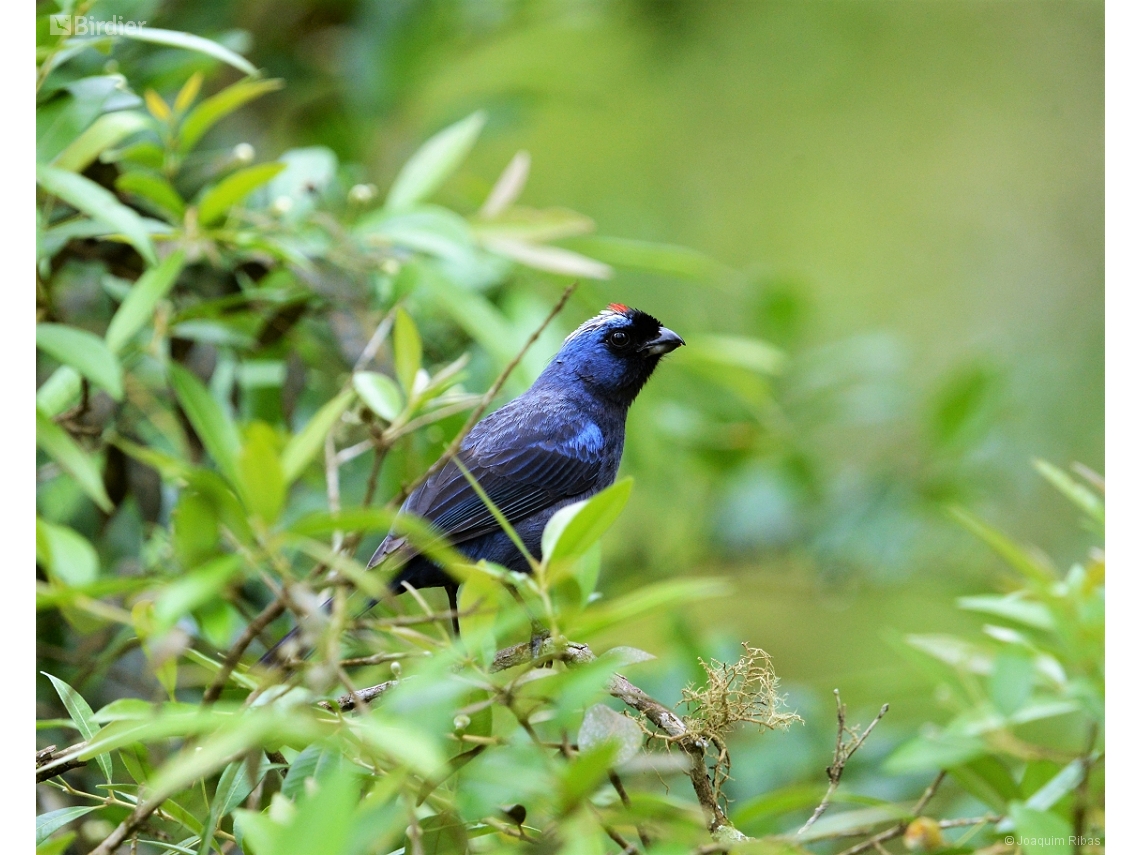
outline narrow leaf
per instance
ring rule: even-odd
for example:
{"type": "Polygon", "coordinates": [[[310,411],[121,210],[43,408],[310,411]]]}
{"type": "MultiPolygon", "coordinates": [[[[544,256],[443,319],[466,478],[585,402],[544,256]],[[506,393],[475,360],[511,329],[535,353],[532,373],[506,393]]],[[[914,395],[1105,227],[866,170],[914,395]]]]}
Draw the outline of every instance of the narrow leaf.
{"type": "Polygon", "coordinates": [[[214,41],[184,32],[155,28],[147,26],[130,29],[122,28],[117,34],[125,38],[189,50],[212,57],[228,64],[248,75],[256,75],[257,69],[247,59],[214,41]]]}
{"type": "Polygon", "coordinates": [[[169,367],[170,382],[186,415],[210,456],[218,466],[220,471],[236,486],[239,481],[237,474],[237,459],[240,443],[236,428],[224,410],[198,378],[180,365],[172,363],[169,367]]]}
{"type": "Polygon", "coordinates": [[[394,328],[394,359],[397,376],[405,393],[410,397],[415,383],[415,379],[422,365],[422,342],[415,324],[409,314],[402,307],[397,310],[394,328]]]}
{"type": "Polygon", "coordinates": [[[221,219],[229,210],[240,202],[254,190],[267,183],[285,168],[285,163],[268,163],[249,167],[238,171],[228,176],[205,192],[199,204],[199,222],[206,227],[221,219]]]}
{"type": "Polygon", "coordinates": [[[621,513],[631,493],[633,482],[631,478],[625,478],[584,502],[576,503],[560,510],[552,517],[543,533],[542,545],[544,558],[547,562],[580,557],[605,533],[621,513]]]}
{"type": "Polygon", "coordinates": [[[213,125],[246,103],[269,92],[281,89],[284,81],[277,79],[247,79],[239,81],[216,94],[203,100],[187,115],[180,128],[178,142],[179,152],[187,153],[213,125]]]}
{"type": "Polygon", "coordinates": [[[389,422],[393,422],[403,409],[403,397],[397,384],[390,378],[385,375],[374,372],[359,371],[353,375],[353,387],[369,410],[389,422]]]}
{"type": "Polygon", "coordinates": [[[353,401],[356,392],[350,390],[346,390],[327,403],[319,410],[299,433],[295,434],[286,446],[281,456],[281,464],[286,486],[290,484],[298,478],[301,473],[322,447],[326,436],[353,401]]]}
{"type": "Polygon", "coordinates": [[[37,446],[41,448],[72,476],[87,495],[105,512],[110,513],[113,509],[113,505],[105,490],[101,476],[91,456],[76,443],[67,432],[48,417],[37,407],[36,414],[37,436],[37,446]]]}
{"type": "Polygon", "coordinates": [[[36,835],[35,840],[37,847],[58,830],[76,819],[94,811],[102,809],[107,805],[98,805],[66,807],[36,816],[36,835]]]}
{"type": "Polygon", "coordinates": [[[532,268],[567,276],[578,276],[594,279],[608,279],[613,277],[613,268],[606,264],[567,249],[558,247],[534,244],[507,238],[486,238],[483,242],[488,250],[532,268]]]}
{"type": "MultiPolygon", "coordinates": [[[[46,672],[40,672],[51,681],[68,713],[85,740],[91,740],[100,729],[94,718],[93,711],[85,699],[66,682],[46,672]]],[[[107,781],[111,781],[113,772],[110,757],[105,753],[100,753],[96,758],[107,781]]]]}
{"type": "Polygon", "coordinates": [[[76,173],[38,163],[36,167],[37,182],[45,191],[57,197],[78,210],[120,232],[149,264],[157,264],[157,259],[146,225],[138,214],[118,201],[113,194],[94,182],[76,173]]]}
{"type": "Polygon", "coordinates": [[[81,172],[105,151],[135,133],[150,127],[150,122],[144,114],[133,111],[118,111],[103,114],[81,134],[69,143],[67,147],[54,159],[53,164],[57,168],[74,172],[81,172]]]}
{"type": "Polygon", "coordinates": [[[150,321],[157,303],[168,293],[181,272],[185,256],[181,249],[166,258],[157,266],[146,271],[133,285],[128,296],[118,308],[108,327],[105,339],[112,353],[119,353],[129,340],[150,321]]]}
{"type": "Polygon", "coordinates": [[[458,167],[468,155],[485,123],[487,115],[480,111],[444,129],[428,140],[406,163],[394,181],[386,201],[386,206],[393,209],[407,207],[428,198],[458,167]]]}
{"type": "Polygon", "coordinates": [[[103,339],[85,330],[61,324],[40,323],[36,325],[36,346],[61,363],[70,365],[91,381],[104,389],[116,400],[121,400],[123,392],[121,367],[118,360],[105,344],[103,339]]]}

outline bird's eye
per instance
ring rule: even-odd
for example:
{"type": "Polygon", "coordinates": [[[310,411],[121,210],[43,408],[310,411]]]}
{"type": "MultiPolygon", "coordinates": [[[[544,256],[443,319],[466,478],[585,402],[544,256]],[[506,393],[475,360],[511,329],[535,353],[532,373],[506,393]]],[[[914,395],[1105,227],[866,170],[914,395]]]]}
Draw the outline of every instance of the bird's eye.
{"type": "Polygon", "coordinates": [[[629,343],[629,335],[623,331],[619,330],[612,333],[609,338],[610,343],[618,347],[623,347],[629,343]]]}

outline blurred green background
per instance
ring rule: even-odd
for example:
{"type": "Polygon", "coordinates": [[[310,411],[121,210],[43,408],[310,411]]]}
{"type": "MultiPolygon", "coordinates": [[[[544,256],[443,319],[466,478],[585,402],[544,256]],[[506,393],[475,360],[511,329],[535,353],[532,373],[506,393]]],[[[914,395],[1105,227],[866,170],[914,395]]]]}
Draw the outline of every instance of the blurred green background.
{"type": "MultiPolygon", "coordinates": [[[[1068,565],[1093,542],[1076,527],[1073,511],[1032,470],[1034,457],[1103,469],[1104,12],[1096,2],[791,2],[435,0],[255,0],[117,4],[157,26],[200,33],[237,48],[287,86],[245,108],[219,130],[220,144],[253,143],[261,161],[301,145],[326,145],[382,190],[425,137],[479,108],[489,120],[474,154],[439,197],[461,211],[476,208],[508,160],[521,149],[534,159],[524,205],[570,207],[595,219],[599,235],[691,246],[725,266],[701,281],[621,268],[611,281],[585,283],[561,321],[563,333],[609,300],[643,307],[686,337],[725,332],[765,338],[790,357],[770,387],[734,398],[692,369],[684,349],[667,361],[631,414],[631,445],[624,469],[639,481],[629,508],[606,542],[603,591],[626,591],[648,578],[682,573],[733,577],[737,595],[624,629],[619,640],[661,652],[674,644],[732,659],[741,639],[766,649],[809,728],[764,742],[779,762],[753,764],[734,752],[743,793],[820,772],[829,752],[831,688],[839,687],[865,722],[884,700],[895,710],[860,759],[870,764],[891,746],[891,732],[938,714],[926,680],[898,654],[901,632],[958,630],[971,625],[952,596],[1002,586],[998,564],[945,514],[956,502],[1068,565]]],[[[551,276],[518,276],[498,298],[529,325],[562,286],[551,276]]],[[[168,97],[187,76],[185,54],[165,70],[159,53],[151,80],[168,97]]],[[[655,689],[668,696],[687,675],[660,674],[655,689]]],[[[594,237],[564,243],[600,257],[594,237]]]]}

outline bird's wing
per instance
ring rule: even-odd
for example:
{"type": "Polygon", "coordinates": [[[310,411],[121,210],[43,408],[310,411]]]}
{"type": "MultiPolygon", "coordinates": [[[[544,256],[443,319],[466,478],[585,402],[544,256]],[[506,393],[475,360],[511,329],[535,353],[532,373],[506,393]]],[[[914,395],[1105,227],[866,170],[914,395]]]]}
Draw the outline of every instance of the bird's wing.
{"type": "MultiPolygon", "coordinates": [[[[585,417],[567,417],[566,412],[530,411],[508,406],[479,423],[466,440],[457,456],[507,521],[514,523],[591,489],[601,473],[606,443],[599,427],[585,417]]],[[[501,529],[494,516],[453,461],[448,464],[411,494],[400,512],[420,516],[445,533],[452,544],[459,544],[501,529]]],[[[404,545],[404,537],[389,535],[376,551],[371,566],[404,545]]]]}

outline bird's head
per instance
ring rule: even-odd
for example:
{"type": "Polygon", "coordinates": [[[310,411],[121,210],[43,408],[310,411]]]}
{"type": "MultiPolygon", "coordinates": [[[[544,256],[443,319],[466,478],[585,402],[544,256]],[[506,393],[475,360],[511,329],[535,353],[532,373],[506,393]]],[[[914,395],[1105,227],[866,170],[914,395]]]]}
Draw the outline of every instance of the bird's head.
{"type": "Polygon", "coordinates": [[[627,404],[633,400],[649,378],[662,356],[685,344],[682,338],[645,312],[615,303],[583,324],[568,337],[548,369],[552,375],[564,377],[568,374],[589,386],[595,394],[627,404]]]}

